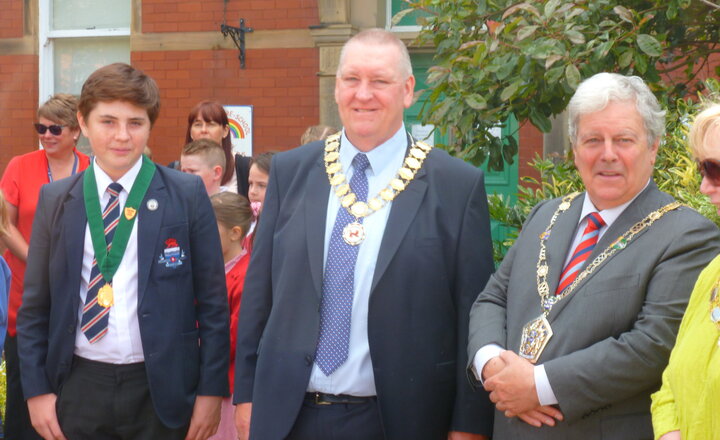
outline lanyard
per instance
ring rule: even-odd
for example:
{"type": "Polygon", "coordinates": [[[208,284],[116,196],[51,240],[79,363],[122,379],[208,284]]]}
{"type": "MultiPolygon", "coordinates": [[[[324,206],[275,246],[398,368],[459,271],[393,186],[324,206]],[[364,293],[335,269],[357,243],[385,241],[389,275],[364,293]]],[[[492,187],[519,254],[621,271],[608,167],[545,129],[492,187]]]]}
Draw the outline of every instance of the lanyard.
{"type": "Polygon", "coordinates": [[[89,166],[83,177],[83,188],[85,205],[92,242],[98,267],[105,281],[110,283],[122,260],[132,229],[138,208],[146,193],[155,172],[156,168],[152,161],[143,155],[141,168],[130,191],[112,241],[111,247],[106,244],[102,212],[100,205],[97,184],[94,171],[94,163],[89,166]]]}
{"type": "MultiPolygon", "coordinates": [[[[71,175],[75,175],[77,172],[79,160],[77,153],[73,153],[74,155],[74,162],[73,167],[71,173],[71,175]]],[[[48,175],[48,179],[51,184],[54,181],[49,163],[48,164],[47,171],[48,175]]]]}

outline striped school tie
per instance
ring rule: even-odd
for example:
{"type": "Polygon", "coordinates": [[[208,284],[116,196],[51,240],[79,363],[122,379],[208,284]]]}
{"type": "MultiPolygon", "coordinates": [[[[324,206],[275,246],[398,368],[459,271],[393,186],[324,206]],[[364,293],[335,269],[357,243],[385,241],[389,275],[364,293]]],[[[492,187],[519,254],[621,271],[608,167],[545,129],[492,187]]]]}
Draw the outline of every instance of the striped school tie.
{"type": "Polygon", "coordinates": [[[597,243],[600,228],[606,224],[598,212],[592,212],[587,217],[588,221],[579,244],[575,249],[570,260],[563,271],[560,278],[560,282],[556,291],[556,296],[561,293],[575,280],[588,257],[592,252],[597,243]]]}
{"type": "MultiPolygon", "coordinates": [[[[93,344],[101,339],[107,333],[110,307],[104,307],[98,304],[97,297],[100,287],[104,285],[105,281],[102,276],[98,267],[96,259],[93,257],[93,261],[87,293],[83,309],[81,324],[81,329],[84,334],[90,343],[93,344]]],[[[109,251],[115,231],[120,219],[120,210],[118,196],[123,188],[121,184],[114,182],[108,186],[106,191],[111,196],[102,214],[105,231],[105,235],[108,251],[109,251]]]]}

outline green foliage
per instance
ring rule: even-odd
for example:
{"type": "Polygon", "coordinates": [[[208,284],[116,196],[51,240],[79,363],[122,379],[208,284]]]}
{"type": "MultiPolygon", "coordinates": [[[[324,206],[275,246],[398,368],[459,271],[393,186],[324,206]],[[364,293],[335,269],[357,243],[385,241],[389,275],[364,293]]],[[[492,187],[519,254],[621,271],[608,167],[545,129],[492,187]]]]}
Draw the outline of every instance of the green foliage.
{"type": "Polygon", "coordinates": [[[423,27],[417,43],[436,47],[436,65],[429,69],[430,96],[422,114],[425,121],[436,125],[443,135],[450,132],[451,145],[445,146],[449,151],[478,166],[487,160],[490,169],[501,170],[505,162],[510,163],[518,148],[514,140],[503,142],[489,132],[493,127],[502,126],[512,114],[521,124],[528,120],[545,133],[551,129],[550,117],[563,111],[570,97],[582,79],[602,71],[636,74],[645,79],[664,101],[671,102],[687,93],[699,67],[705,65],[710,54],[720,51],[715,45],[720,39],[720,12],[709,1],[693,2],[685,0],[585,0],[566,2],[559,0],[406,0],[410,7],[425,12],[419,21],[423,27]],[[670,71],[677,72],[671,79],[665,74],[670,71]]]}
{"type": "MultiPolygon", "coordinates": [[[[720,102],[720,82],[711,78],[704,83],[705,93],[694,100],[688,99],[679,99],[667,116],[666,136],[658,152],[653,179],[660,189],[672,195],[679,201],[695,209],[720,226],[720,217],[715,206],[711,204],[707,198],[698,191],[701,179],[694,160],[686,146],[688,130],[692,119],[708,101],[720,102]]],[[[510,199],[497,195],[489,195],[489,210],[491,218],[506,226],[519,230],[533,207],[542,200],[560,197],[575,191],[583,191],[584,187],[576,171],[571,152],[567,157],[535,158],[531,164],[540,174],[539,180],[529,177],[521,177],[522,183],[518,188],[519,192],[516,203],[511,203],[510,199]]],[[[500,248],[496,256],[496,261],[500,261],[503,255],[503,251],[511,246],[517,236],[517,232],[501,243],[496,243],[500,248]]]]}

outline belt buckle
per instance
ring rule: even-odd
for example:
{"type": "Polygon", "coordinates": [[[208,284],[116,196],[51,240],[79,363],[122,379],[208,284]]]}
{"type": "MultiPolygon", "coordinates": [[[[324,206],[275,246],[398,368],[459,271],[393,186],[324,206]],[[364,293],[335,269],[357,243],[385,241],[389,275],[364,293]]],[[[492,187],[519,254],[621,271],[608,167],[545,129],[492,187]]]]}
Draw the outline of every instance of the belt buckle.
{"type": "Polygon", "coordinates": [[[320,398],[322,393],[318,392],[313,393],[315,394],[314,403],[318,405],[330,405],[333,403],[328,401],[322,400],[320,398]]]}

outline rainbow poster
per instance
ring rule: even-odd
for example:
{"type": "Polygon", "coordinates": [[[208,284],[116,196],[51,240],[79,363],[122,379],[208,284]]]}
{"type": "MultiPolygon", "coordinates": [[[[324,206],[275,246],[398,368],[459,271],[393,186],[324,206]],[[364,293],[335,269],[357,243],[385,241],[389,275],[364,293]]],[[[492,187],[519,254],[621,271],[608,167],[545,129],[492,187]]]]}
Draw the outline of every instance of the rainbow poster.
{"type": "Polygon", "coordinates": [[[234,152],[247,156],[252,156],[252,113],[253,107],[250,105],[226,105],[224,108],[228,116],[232,144],[234,152]]]}

